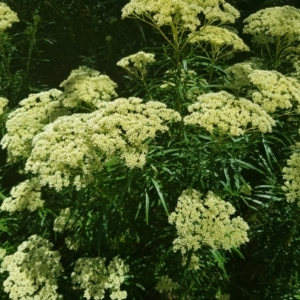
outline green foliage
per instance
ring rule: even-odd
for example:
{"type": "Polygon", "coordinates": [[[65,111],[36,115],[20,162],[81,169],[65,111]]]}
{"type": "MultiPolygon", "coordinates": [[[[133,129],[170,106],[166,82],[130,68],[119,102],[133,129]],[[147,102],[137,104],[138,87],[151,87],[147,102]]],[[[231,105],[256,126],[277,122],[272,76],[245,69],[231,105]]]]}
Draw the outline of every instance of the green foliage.
{"type": "MultiPolygon", "coordinates": [[[[112,299],[113,280],[119,280],[122,291],[126,291],[128,299],[230,299],[298,299],[300,294],[299,273],[300,242],[298,235],[300,228],[299,203],[288,203],[282,187],[287,184],[282,175],[291,154],[299,150],[294,145],[299,142],[299,108],[300,98],[296,92],[299,82],[297,65],[293,65],[286,55],[282,55],[280,64],[272,55],[268,58],[262,45],[253,45],[248,40],[243,53],[233,46],[238,37],[232,27],[238,13],[232,8],[216,5],[217,17],[211,17],[206,10],[196,14],[189,24],[201,20],[195,29],[187,28],[184,8],[178,7],[179,13],[170,14],[170,22],[155,17],[143,6],[135,13],[122,14],[133,19],[121,21],[120,10],[128,1],[10,1],[5,2],[17,11],[21,23],[0,34],[0,95],[8,98],[11,111],[6,110],[0,116],[1,136],[15,138],[9,126],[10,120],[17,121],[16,112],[22,108],[23,117],[40,119],[38,113],[33,117],[25,103],[17,104],[26,94],[57,86],[79,64],[85,65],[70,82],[82,90],[70,89],[58,93],[56,110],[52,111],[45,105],[45,118],[32,124],[31,133],[36,123],[40,126],[31,142],[31,154],[26,160],[6,161],[6,149],[0,149],[0,198],[2,203],[12,203],[20,209],[10,213],[2,209],[0,216],[0,231],[1,247],[6,249],[7,257],[17,252],[19,246],[35,234],[53,243],[51,250],[59,253],[64,271],[55,281],[54,289],[66,299],[87,299],[83,286],[72,280],[76,262],[82,258],[106,258],[105,266],[90,284],[99,281],[107,268],[113,276],[97,286],[96,290],[104,290],[103,299],[112,299]],[[173,242],[178,236],[178,224],[172,225],[169,218],[178,206],[178,199],[185,192],[192,200],[203,204],[203,211],[190,209],[191,220],[199,213],[202,221],[214,213],[202,200],[212,191],[229,211],[229,204],[236,208],[231,220],[240,216],[249,226],[248,241],[238,248],[234,246],[225,249],[221,247],[212,248],[205,238],[195,246],[196,232],[185,231],[191,246],[185,254],[175,251],[173,242]],[[111,103],[118,103],[113,94],[107,99],[99,83],[103,77],[88,68],[101,69],[119,84],[118,94],[124,97],[139,97],[147,104],[150,112],[138,104],[133,108],[113,107],[111,103]],[[281,89],[279,100],[275,91],[263,94],[263,88],[251,82],[248,75],[256,70],[279,72],[290,84],[281,89]],[[62,167],[51,180],[65,179],[71,174],[60,189],[48,179],[42,167],[34,172],[34,164],[29,167],[28,161],[34,156],[47,164],[59,152],[65,160],[59,157],[62,167]],[[30,190],[10,189],[27,179],[36,179],[38,183],[31,191],[40,194],[45,204],[32,212],[21,200],[30,199],[30,190]],[[259,102],[254,113],[255,94],[260,92],[273,103],[282,99],[289,101],[289,107],[277,105],[274,111],[265,110],[259,102]],[[124,70],[115,64],[123,57],[142,49],[146,52],[155,55],[155,62],[134,55],[130,64],[124,70]],[[119,277],[109,268],[117,256],[129,266],[129,270],[119,277]],[[263,130],[255,121],[264,113],[273,119],[272,130],[263,130]],[[249,72],[234,73],[227,68],[241,62],[247,64],[249,72]],[[224,46],[216,34],[217,28],[224,30],[224,36],[236,37],[224,46]],[[164,108],[156,110],[154,101],[159,101],[171,109],[160,119],[159,127],[157,121],[164,108]],[[197,39],[199,32],[211,25],[212,35],[197,39]],[[189,191],[198,191],[201,195],[200,199],[190,196],[189,191]],[[93,86],[91,78],[99,76],[98,87],[93,86]],[[146,131],[136,123],[144,121],[147,116],[146,131]],[[84,185],[76,184],[76,175],[85,181],[84,185]],[[66,105],[66,95],[77,105],[66,105]],[[181,115],[181,120],[169,117],[171,113],[181,115]],[[67,125],[64,132],[56,124],[67,125]],[[68,150],[60,146],[69,141],[68,150]],[[244,116],[249,122],[245,124],[239,117],[244,116]],[[37,145],[46,147],[40,154],[37,145]],[[53,132],[59,132],[55,139],[51,140],[53,132]],[[131,123],[125,118],[132,115],[131,123]],[[100,122],[94,121],[99,114],[100,122]],[[119,122],[112,123],[114,116],[119,122]]],[[[209,225],[213,233],[207,239],[223,231],[215,225],[225,219],[220,210],[209,225]]],[[[277,4],[281,1],[267,1],[253,4],[251,12],[277,4]]],[[[0,280],[4,281],[10,274],[1,272],[0,280]]],[[[250,13],[249,1],[242,2],[250,13]]],[[[292,42],[295,47],[300,46],[296,37],[292,42]]],[[[35,100],[37,105],[42,101],[42,94],[35,100]]],[[[235,226],[233,221],[230,225],[234,236],[235,226]]],[[[278,80],[275,87],[280,87],[283,81],[278,80]]],[[[2,290],[3,297],[10,296],[2,290]]],[[[115,299],[126,299],[117,295],[115,299]]]]}

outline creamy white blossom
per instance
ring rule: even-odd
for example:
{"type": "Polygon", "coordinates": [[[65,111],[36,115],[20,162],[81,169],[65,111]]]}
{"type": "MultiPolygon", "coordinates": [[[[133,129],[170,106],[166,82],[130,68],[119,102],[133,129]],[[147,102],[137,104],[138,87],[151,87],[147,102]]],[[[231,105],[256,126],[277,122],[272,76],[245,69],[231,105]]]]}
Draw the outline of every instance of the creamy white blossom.
{"type": "Polygon", "coordinates": [[[33,147],[31,154],[26,163],[26,171],[37,175],[42,185],[47,185],[58,190],[73,184],[78,191],[94,180],[94,174],[100,171],[107,162],[116,157],[124,161],[129,168],[144,167],[149,146],[145,142],[149,139],[154,138],[158,132],[168,131],[168,122],[181,120],[180,116],[176,111],[166,108],[166,104],[156,101],[150,101],[144,104],[140,98],[131,97],[128,99],[120,98],[110,102],[102,102],[101,108],[89,114],[75,114],[58,118],[55,122],[45,126],[43,131],[35,136],[33,140],[33,147]]]}
{"type": "Polygon", "coordinates": [[[10,7],[5,4],[6,3],[0,2],[0,34],[1,34],[7,29],[11,27],[13,23],[18,22],[19,22],[19,20],[16,13],[9,8],[10,7]]]}
{"type": "Polygon", "coordinates": [[[276,71],[259,70],[255,70],[249,74],[248,77],[253,85],[258,89],[252,93],[252,97],[253,101],[261,106],[267,113],[272,113],[279,109],[290,109],[294,106],[298,107],[298,111],[300,111],[300,83],[295,79],[284,75],[276,71]]]}
{"type": "Polygon", "coordinates": [[[44,126],[54,121],[58,117],[68,113],[62,106],[58,98],[61,93],[61,91],[54,89],[48,91],[35,94],[30,94],[29,97],[20,102],[20,107],[11,112],[6,123],[7,132],[2,139],[1,142],[2,147],[8,151],[8,161],[16,162],[29,156],[32,148],[32,140],[37,133],[41,132],[44,126]]]}
{"type": "Polygon", "coordinates": [[[99,258],[81,258],[77,260],[74,269],[74,271],[71,276],[73,284],[77,285],[84,290],[84,298],[89,299],[104,299],[105,294],[105,290],[109,290],[111,300],[121,300],[127,298],[127,292],[120,289],[122,284],[125,280],[126,276],[129,271],[129,267],[125,264],[123,260],[115,256],[106,268],[105,261],[107,259],[98,257],[99,258]]]}
{"type": "Polygon", "coordinates": [[[33,299],[38,300],[57,300],[63,298],[57,292],[57,280],[63,270],[60,261],[60,256],[57,251],[52,251],[51,249],[53,245],[46,240],[36,235],[33,235],[19,246],[17,252],[11,255],[6,255],[3,260],[0,271],[2,272],[7,271],[9,274],[8,278],[3,282],[4,291],[9,294],[10,299],[15,300],[33,299]]]}
{"type": "Polygon", "coordinates": [[[228,134],[232,136],[237,136],[243,134],[248,130],[257,130],[261,132],[272,132],[272,126],[275,126],[275,122],[259,105],[254,103],[249,100],[242,98],[236,98],[232,95],[224,91],[215,93],[210,93],[201,95],[197,98],[197,102],[188,107],[190,114],[184,118],[184,123],[187,125],[197,125],[203,127],[208,131],[212,133],[217,129],[219,134],[228,134]]]}
{"type": "Polygon", "coordinates": [[[110,101],[117,96],[115,89],[117,88],[117,84],[110,79],[107,75],[100,75],[100,72],[97,71],[84,66],[72,71],[69,77],[60,84],[60,87],[64,88],[64,92],[59,97],[65,107],[70,108],[77,108],[82,106],[85,104],[89,106],[93,109],[99,108],[102,101],[110,101]]]}
{"type": "Polygon", "coordinates": [[[41,199],[41,186],[37,178],[33,178],[22,182],[15,187],[13,187],[10,193],[12,197],[5,198],[1,206],[1,210],[7,211],[12,213],[26,209],[31,210],[29,211],[34,211],[44,205],[44,200],[41,199]]]}
{"type": "Polygon", "coordinates": [[[212,192],[208,193],[206,198],[203,200],[201,194],[195,190],[184,190],[179,198],[175,211],[169,215],[169,223],[176,226],[177,236],[173,243],[173,247],[174,251],[180,251],[184,255],[190,251],[194,252],[204,246],[208,246],[214,249],[223,249],[228,250],[231,248],[238,247],[242,244],[248,241],[247,231],[249,228],[246,222],[240,217],[229,218],[235,213],[235,208],[228,202],[224,201],[212,192]]]}
{"type": "Polygon", "coordinates": [[[121,59],[121,60],[117,62],[117,65],[125,69],[132,74],[133,74],[139,78],[143,79],[147,72],[147,65],[155,62],[154,55],[155,54],[147,53],[143,52],[145,51],[140,51],[139,53],[133,54],[121,59]]]}

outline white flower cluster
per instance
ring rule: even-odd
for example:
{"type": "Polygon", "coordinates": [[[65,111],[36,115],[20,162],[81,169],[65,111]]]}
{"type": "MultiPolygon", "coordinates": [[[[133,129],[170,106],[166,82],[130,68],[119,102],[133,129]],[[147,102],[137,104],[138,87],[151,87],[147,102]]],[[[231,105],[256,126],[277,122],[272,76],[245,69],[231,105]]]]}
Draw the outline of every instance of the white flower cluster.
{"type": "Polygon", "coordinates": [[[266,39],[262,38],[261,41],[265,41],[269,43],[275,42],[274,38],[284,37],[292,41],[299,41],[300,31],[300,10],[292,6],[280,6],[275,7],[262,9],[246,18],[244,22],[246,25],[244,27],[244,32],[256,36],[265,36],[270,39],[266,39]]]}
{"type": "Polygon", "coordinates": [[[45,201],[41,199],[41,187],[38,179],[34,178],[29,180],[22,182],[15,187],[13,187],[10,193],[11,197],[6,198],[3,202],[0,209],[12,213],[26,209],[33,211],[40,207],[43,207],[45,201]]]}
{"type": "Polygon", "coordinates": [[[290,202],[298,201],[299,207],[300,205],[300,154],[299,149],[300,151],[300,143],[295,144],[295,151],[291,156],[287,162],[287,167],[283,168],[283,178],[285,181],[283,188],[282,186],[283,189],[286,193],[287,201],[290,202]]]}
{"type": "Polygon", "coordinates": [[[101,169],[101,160],[97,156],[93,150],[93,145],[86,124],[89,114],[72,114],[74,115],[61,117],[52,123],[45,126],[43,131],[35,136],[33,140],[33,148],[29,157],[26,163],[25,170],[37,175],[42,186],[49,185],[49,187],[54,188],[59,191],[64,187],[68,187],[72,183],[78,190],[87,185],[90,181],[92,177],[92,173],[95,168],[101,169]]]}
{"type": "Polygon", "coordinates": [[[157,28],[166,25],[172,26],[193,32],[201,25],[200,21],[198,17],[201,13],[205,15],[205,24],[214,24],[219,23],[219,25],[224,24],[233,23],[239,16],[239,12],[223,0],[167,0],[163,1],[153,0],[131,0],[122,10],[122,18],[128,17],[140,19],[148,23],[152,24],[157,28]]]}
{"type": "Polygon", "coordinates": [[[157,284],[155,288],[160,293],[172,292],[173,291],[177,289],[178,289],[179,286],[177,282],[173,282],[171,278],[170,277],[166,275],[167,276],[163,276],[159,277],[159,279],[157,284]]]}
{"type": "Polygon", "coordinates": [[[208,246],[214,249],[223,249],[228,250],[234,247],[238,247],[242,244],[248,241],[247,232],[249,228],[246,222],[240,217],[230,218],[235,212],[235,208],[228,202],[224,201],[213,193],[209,192],[205,200],[201,200],[201,194],[195,190],[184,190],[178,200],[178,204],[174,212],[169,215],[169,223],[175,225],[178,237],[174,240],[173,245],[174,251],[180,251],[184,255],[190,251],[196,251],[203,246],[208,246]]]}
{"type": "Polygon", "coordinates": [[[63,270],[60,262],[60,256],[57,251],[51,251],[52,244],[46,240],[36,235],[32,235],[28,240],[24,242],[18,247],[18,251],[12,255],[8,255],[4,257],[0,271],[2,272],[7,271],[9,274],[8,278],[3,282],[4,291],[9,294],[10,299],[15,300],[33,299],[34,300],[57,300],[63,298],[57,292],[57,279],[63,270]]]}
{"type": "Polygon", "coordinates": [[[117,84],[111,80],[108,76],[99,74],[101,73],[97,71],[84,66],[82,66],[75,70],[73,70],[68,78],[60,84],[60,87],[64,88],[64,92],[61,94],[60,98],[64,106],[69,108],[75,108],[79,107],[84,104],[87,104],[93,108],[99,108],[102,101],[109,101],[113,98],[118,96],[115,90],[117,88],[117,84]]]}
{"type": "Polygon", "coordinates": [[[61,115],[66,114],[66,112],[61,105],[60,101],[57,100],[62,91],[53,89],[46,92],[42,92],[37,94],[32,94],[27,98],[20,102],[20,107],[10,113],[6,123],[7,133],[1,141],[1,144],[4,149],[7,148],[8,154],[8,160],[13,162],[27,158],[30,154],[32,147],[32,140],[35,135],[41,131],[45,125],[53,121],[61,115]]]}
{"type": "Polygon", "coordinates": [[[295,78],[287,77],[280,73],[276,71],[258,70],[254,70],[248,77],[253,85],[255,85],[258,90],[252,94],[252,98],[254,102],[259,104],[266,112],[271,113],[275,112],[278,109],[291,109],[295,101],[298,105],[298,110],[300,110],[300,84],[295,78]]]}
{"type": "Polygon", "coordinates": [[[219,58],[225,57],[230,54],[241,51],[250,51],[249,47],[244,43],[242,39],[238,37],[238,35],[233,32],[228,30],[229,29],[209,25],[204,27],[200,31],[193,33],[189,34],[189,41],[190,43],[203,45],[203,48],[206,49],[206,44],[210,44],[214,50],[210,50],[214,59],[219,58]]]}
{"type": "Polygon", "coordinates": [[[0,34],[2,34],[6,29],[11,27],[13,23],[18,22],[19,22],[19,20],[16,13],[11,10],[5,3],[0,2],[0,34]]]}
{"type": "Polygon", "coordinates": [[[154,55],[155,54],[146,53],[142,51],[139,52],[135,54],[133,54],[121,59],[121,60],[117,62],[117,65],[125,69],[129,72],[135,75],[140,78],[142,78],[146,75],[147,71],[146,67],[147,65],[155,62],[154,55]]]}
{"type": "Polygon", "coordinates": [[[105,290],[110,290],[110,298],[113,300],[119,300],[127,298],[127,292],[120,290],[121,284],[125,281],[126,275],[129,271],[129,267],[125,264],[123,260],[115,256],[106,268],[105,264],[106,258],[81,258],[77,260],[74,269],[74,271],[71,276],[73,284],[79,285],[80,289],[84,289],[84,298],[89,299],[93,298],[96,299],[103,299],[105,296],[105,290]]]}
{"type": "Polygon", "coordinates": [[[6,98],[0,97],[0,118],[1,116],[4,112],[4,108],[7,106],[8,102],[8,100],[6,98]]]}
{"type": "Polygon", "coordinates": [[[163,132],[168,131],[168,127],[166,123],[181,120],[180,114],[174,110],[166,108],[166,105],[157,101],[150,101],[143,104],[141,99],[134,97],[129,97],[128,99],[120,98],[108,104],[102,113],[94,112],[87,123],[93,132],[92,139],[96,148],[104,152],[108,155],[114,155],[119,152],[124,160],[126,165],[130,168],[137,167],[142,167],[145,163],[145,155],[148,151],[148,147],[144,142],[149,139],[154,138],[158,132],[163,132]]]}
{"type": "Polygon", "coordinates": [[[164,103],[152,101],[143,104],[140,98],[130,97],[129,99],[119,98],[114,101],[102,103],[102,108],[89,114],[75,114],[58,118],[55,122],[45,126],[44,131],[35,136],[33,140],[33,148],[25,166],[26,171],[38,175],[42,185],[48,185],[58,191],[71,184],[75,185],[78,190],[87,185],[93,178],[93,172],[101,170],[104,164],[113,157],[122,157],[129,168],[142,167],[145,163],[148,147],[144,142],[154,137],[158,131],[163,132],[168,130],[167,122],[180,120],[180,116],[176,111],[167,108],[164,103]]]}
{"type": "Polygon", "coordinates": [[[184,123],[187,125],[198,125],[204,128],[211,133],[217,128],[221,134],[229,134],[232,136],[237,136],[245,133],[246,130],[258,130],[261,132],[272,132],[272,126],[275,126],[275,121],[258,105],[246,99],[242,98],[237,99],[232,95],[224,91],[214,93],[210,93],[201,95],[197,98],[197,102],[189,106],[188,109],[191,114],[184,118],[184,123]]]}

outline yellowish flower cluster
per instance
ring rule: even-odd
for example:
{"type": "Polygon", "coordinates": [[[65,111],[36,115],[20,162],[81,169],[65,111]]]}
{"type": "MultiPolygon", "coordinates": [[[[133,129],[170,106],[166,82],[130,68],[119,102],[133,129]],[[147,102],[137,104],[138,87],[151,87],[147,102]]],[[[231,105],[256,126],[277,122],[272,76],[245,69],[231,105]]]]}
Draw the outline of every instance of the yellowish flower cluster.
{"type": "Polygon", "coordinates": [[[0,97],[0,118],[1,116],[4,112],[4,108],[7,106],[8,102],[8,100],[6,98],[0,97]]]}
{"type": "Polygon", "coordinates": [[[95,147],[109,155],[114,155],[120,152],[122,157],[129,168],[138,167],[142,167],[145,163],[145,155],[148,151],[148,147],[144,142],[149,139],[155,137],[158,131],[163,132],[168,131],[168,127],[165,123],[173,121],[181,121],[179,113],[171,109],[166,108],[166,105],[157,101],[150,101],[143,104],[141,99],[134,97],[129,97],[128,99],[120,98],[106,105],[103,113],[94,112],[87,123],[93,132],[92,139],[95,147]]]}
{"type": "Polygon", "coordinates": [[[250,51],[249,47],[244,43],[242,39],[238,37],[238,35],[233,32],[228,30],[229,29],[209,25],[204,27],[196,33],[191,33],[189,36],[189,43],[204,45],[202,47],[206,50],[206,44],[210,44],[214,48],[207,53],[211,53],[212,58],[215,59],[220,58],[233,53],[241,51],[250,51]]]}
{"type": "Polygon", "coordinates": [[[101,73],[97,71],[84,66],[82,66],[75,70],[73,70],[68,78],[60,84],[60,87],[64,88],[64,92],[61,94],[60,98],[62,102],[65,107],[76,108],[82,106],[84,103],[87,104],[93,108],[99,108],[102,101],[109,101],[113,98],[118,96],[115,90],[117,88],[117,84],[111,80],[108,76],[99,74],[101,73]]]}
{"type": "Polygon", "coordinates": [[[119,98],[114,101],[102,103],[102,108],[89,114],[76,114],[60,117],[54,122],[44,127],[44,131],[35,136],[31,153],[26,165],[26,171],[38,175],[42,185],[48,185],[58,191],[71,184],[75,185],[78,190],[87,185],[93,178],[93,171],[99,171],[107,161],[116,156],[122,157],[129,168],[142,167],[145,163],[148,147],[145,143],[149,138],[154,138],[158,131],[163,132],[168,130],[167,122],[178,121],[182,118],[176,111],[167,108],[164,103],[152,101],[143,104],[140,98],[130,97],[129,99],[119,98]]]}
{"type": "Polygon", "coordinates": [[[295,78],[287,77],[280,73],[275,71],[259,70],[255,70],[248,76],[252,84],[256,86],[258,90],[252,94],[252,98],[254,102],[259,104],[266,112],[271,113],[275,112],[278,109],[288,109],[292,108],[294,102],[298,103],[298,111],[300,108],[300,84],[295,78]]]}
{"type": "Polygon", "coordinates": [[[0,2],[0,34],[4,32],[6,29],[11,27],[13,23],[18,22],[19,22],[19,20],[16,13],[11,10],[5,3],[0,2]]]}
{"type": "Polygon", "coordinates": [[[57,292],[57,279],[63,270],[60,262],[60,256],[57,251],[51,251],[52,244],[46,240],[36,235],[34,235],[29,237],[28,241],[23,242],[18,248],[18,251],[12,255],[8,255],[4,257],[0,271],[3,272],[7,271],[9,274],[8,278],[3,283],[4,291],[9,294],[10,299],[15,300],[31,299],[38,300],[57,300],[63,298],[57,292]]]}
{"type": "Polygon", "coordinates": [[[287,201],[289,202],[293,202],[297,200],[299,205],[300,205],[300,151],[299,153],[300,147],[300,143],[296,143],[295,150],[298,152],[293,153],[287,162],[287,167],[283,168],[283,178],[285,181],[283,188],[282,186],[283,189],[286,193],[287,201]]]}
{"type": "Polygon", "coordinates": [[[35,135],[40,132],[45,125],[55,120],[57,117],[66,113],[65,109],[63,109],[58,98],[61,93],[61,91],[53,89],[46,92],[42,92],[37,94],[31,94],[28,98],[21,101],[20,103],[20,107],[10,113],[6,123],[7,133],[1,141],[2,148],[7,148],[8,154],[8,161],[15,162],[19,160],[27,158],[30,154],[32,147],[32,140],[35,135]]]}
{"type": "Polygon", "coordinates": [[[93,145],[90,139],[90,134],[87,129],[86,122],[90,114],[72,114],[74,115],[61,117],[52,123],[45,126],[43,131],[35,136],[33,140],[33,148],[29,157],[26,163],[25,170],[37,175],[40,180],[41,185],[46,185],[59,191],[64,187],[74,184],[78,190],[87,185],[90,181],[92,176],[92,172],[94,168],[101,168],[100,158],[98,158],[93,150],[93,145]]]}
{"type": "Polygon", "coordinates": [[[229,134],[232,136],[237,136],[245,133],[246,130],[258,130],[263,133],[272,131],[272,126],[275,126],[275,121],[258,105],[246,99],[242,98],[237,99],[232,95],[224,91],[214,93],[210,93],[201,95],[197,98],[197,102],[189,106],[188,109],[191,114],[184,118],[184,123],[187,125],[198,125],[204,128],[211,133],[217,128],[220,134],[229,134]]]}
{"type": "Polygon", "coordinates": [[[43,207],[45,201],[41,199],[41,187],[39,183],[38,179],[34,178],[29,180],[22,182],[15,187],[13,187],[10,193],[11,197],[6,198],[3,202],[0,209],[12,213],[26,209],[33,211],[40,207],[43,207]]]}
{"type": "Polygon", "coordinates": [[[213,193],[209,192],[205,200],[201,200],[201,194],[195,190],[184,190],[179,199],[175,212],[171,213],[169,217],[169,223],[175,225],[178,237],[174,240],[173,245],[174,252],[180,250],[183,256],[190,251],[196,251],[203,246],[208,246],[214,249],[223,249],[228,250],[234,247],[238,247],[242,244],[248,241],[247,232],[249,228],[246,222],[240,217],[230,218],[235,212],[235,208],[228,202],[224,201],[213,193]]]}
{"type": "Polygon", "coordinates": [[[139,52],[135,54],[133,54],[121,59],[121,60],[117,62],[117,65],[125,69],[129,72],[135,75],[140,78],[143,78],[146,74],[147,73],[146,66],[148,64],[154,63],[155,61],[154,57],[155,55],[154,54],[146,53],[142,51],[139,52]]]}
{"type": "Polygon", "coordinates": [[[93,299],[103,299],[105,296],[105,290],[110,290],[110,298],[113,300],[119,300],[127,298],[127,291],[120,291],[121,284],[125,281],[126,275],[129,271],[129,267],[125,264],[123,260],[115,256],[106,268],[105,264],[106,258],[81,258],[77,260],[74,269],[74,271],[71,275],[73,284],[79,285],[80,289],[84,289],[84,297],[87,299],[95,298],[93,299]]]}
{"type": "Polygon", "coordinates": [[[178,289],[179,286],[177,282],[173,282],[171,278],[168,275],[164,276],[160,276],[157,284],[155,288],[160,293],[172,292],[173,291],[177,289],[178,289]]]}
{"type": "Polygon", "coordinates": [[[223,0],[167,0],[163,1],[157,0],[131,0],[122,10],[122,18],[128,17],[141,19],[142,20],[153,25],[158,28],[164,25],[173,26],[193,32],[201,25],[200,21],[198,17],[201,13],[205,15],[205,24],[213,24],[217,23],[222,24],[233,23],[239,16],[239,12],[223,0]]]}
{"type": "Polygon", "coordinates": [[[246,18],[244,21],[245,24],[244,29],[244,33],[250,34],[256,36],[256,35],[269,37],[267,40],[263,39],[261,41],[266,41],[269,43],[275,42],[270,37],[283,37],[287,38],[291,41],[299,41],[300,29],[300,10],[292,6],[282,6],[280,7],[274,7],[270,8],[262,9],[246,18]]]}

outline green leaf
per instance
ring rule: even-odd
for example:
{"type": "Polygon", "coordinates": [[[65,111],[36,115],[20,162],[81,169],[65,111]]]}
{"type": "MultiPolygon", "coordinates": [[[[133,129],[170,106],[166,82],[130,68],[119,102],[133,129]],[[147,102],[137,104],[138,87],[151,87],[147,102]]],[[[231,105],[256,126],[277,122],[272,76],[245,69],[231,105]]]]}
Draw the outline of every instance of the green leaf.
{"type": "Polygon", "coordinates": [[[256,167],[249,163],[247,163],[238,159],[232,159],[232,162],[235,162],[239,164],[245,168],[248,169],[252,169],[257,171],[261,174],[265,174],[265,172],[257,168],[256,167]]]}
{"type": "Polygon", "coordinates": [[[149,222],[149,196],[146,190],[145,192],[145,211],[146,223],[148,226],[149,222]]]}
{"type": "Polygon", "coordinates": [[[223,274],[226,279],[229,280],[229,278],[227,272],[226,272],[224,264],[226,261],[225,257],[217,250],[211,250],[211,252],[214,258],[215,262],[217,262],[218,267],[223,271],[223,274]]]}
{"type": "Polygon", "coordinates": [[[167,215],[169,216],[169,214],[164,198],[158,183],[154,178],[151,178],[151,182],[152,181],[155,188],[159,196],[161,202],[165,210],[167,215]]]}

